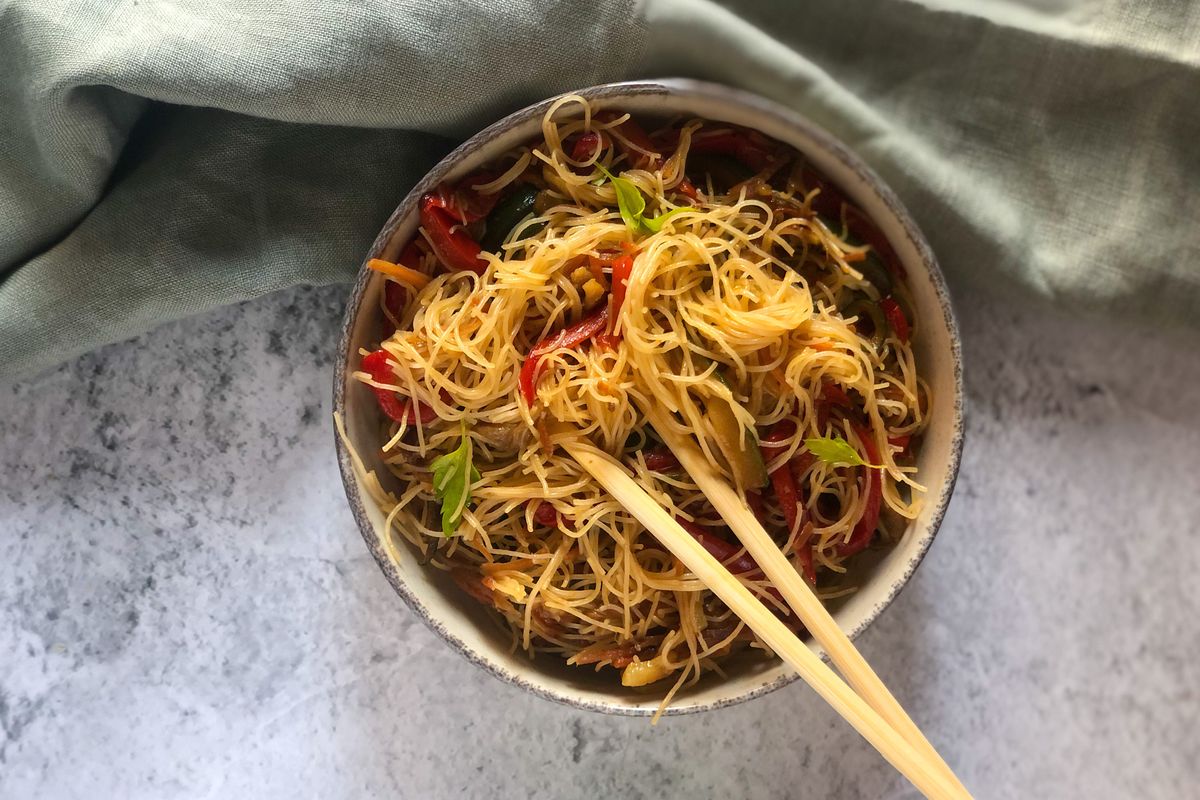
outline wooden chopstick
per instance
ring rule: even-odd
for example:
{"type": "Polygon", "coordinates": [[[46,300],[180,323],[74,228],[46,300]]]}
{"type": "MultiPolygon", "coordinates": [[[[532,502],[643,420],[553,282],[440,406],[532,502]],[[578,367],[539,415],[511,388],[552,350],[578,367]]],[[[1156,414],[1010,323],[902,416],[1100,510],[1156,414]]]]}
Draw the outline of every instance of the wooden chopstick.
{"type": "Polygon", "coordinates": [[[927,798],[969,798],[968,794],[949,779],[940,764],[917,750],[824,663],[733,575],[676,522],[655,500],[640,487],[619,463],[589,443],[568,434],[555,437],[558,443],[697,577],[736,614],[776,653],[794,668],[807,683],[870,743],[927,798]]]}
{"type": "Polygon", "coordinates": [[[781,594],[855,691],[915,749],[932,762],[963,796],[969,796],[966,789],[841,629],[820,600],[763,528],[737,492],[711,464],[694,441],[672,429],[660,408],[643,407],[643,412],[662,439],[781,594]]]}

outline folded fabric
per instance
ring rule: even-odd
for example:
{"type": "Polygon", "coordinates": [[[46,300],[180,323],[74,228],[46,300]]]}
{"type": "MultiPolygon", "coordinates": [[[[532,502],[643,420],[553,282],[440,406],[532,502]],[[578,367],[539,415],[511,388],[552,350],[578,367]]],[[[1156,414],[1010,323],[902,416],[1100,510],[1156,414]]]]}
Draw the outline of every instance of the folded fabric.
{"type": "Polygon", "coordinates": [[[416,0],[354,2],[4,0],[0,5],[0,378],[31,372],[162,322],[299,283],[349,280],[377,229],[408,188],[454,143],[507,112],[551,94],[611,80],[663,75],[699,76],[756,91],[803,112],[844,140],[885,177],[917,217],[953,282],[1016,282],[1068,306],[1195,323],[1200,297],[1200,106],[1200,8],[1183,3],[1073,4],[878,0],[741,0],[719,6],[706,0],[441,2],[416,0]]]}

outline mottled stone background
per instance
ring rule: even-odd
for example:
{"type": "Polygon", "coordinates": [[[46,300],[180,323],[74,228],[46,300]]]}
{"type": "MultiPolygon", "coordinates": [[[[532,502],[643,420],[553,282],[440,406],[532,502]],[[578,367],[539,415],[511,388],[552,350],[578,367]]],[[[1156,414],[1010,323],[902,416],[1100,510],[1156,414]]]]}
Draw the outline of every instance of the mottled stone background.
{"type": "MultiPolygon", "coordinates": [[[[912,797],[912,790],[803,684],[723,712],[648,722],[576,712],[504,687],[449,651],[405,610],[370,559],[345,506],[331,448],[330,369],[345,288],[290,291],[161,329],[0,390],[0,798],[364,797],[613,798],[912,797]]],[[[959,486],[941,535],[905,593],[859,641],[868,657],[979,798],[1194,797],[1199,776],[1200,602],[1200,360],[1195,332],[1166,332],[1114,319],[1081,320],[969,286],[956,297],[965,337],[969,402],[968,442],[959,486]]]]}

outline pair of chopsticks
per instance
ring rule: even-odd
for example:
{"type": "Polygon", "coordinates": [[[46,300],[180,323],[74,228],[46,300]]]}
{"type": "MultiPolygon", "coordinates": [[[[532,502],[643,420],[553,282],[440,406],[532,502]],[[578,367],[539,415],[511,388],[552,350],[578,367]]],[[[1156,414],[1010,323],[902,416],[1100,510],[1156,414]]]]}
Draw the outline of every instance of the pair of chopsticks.
{"type": "Polygon", "coordinates": [[[916,726],[761,525],[739,495],[712,466],[693,440],[673,431],[659,408],[642,408],[648,420],[776,588],[847,680],[843,681],[734,576],[635,482],[622,465],[587,441],[568,436],[556,437],[558,443],[697,577],[790,666],[927,798],[970,798],[970,794],[916,726]]]}

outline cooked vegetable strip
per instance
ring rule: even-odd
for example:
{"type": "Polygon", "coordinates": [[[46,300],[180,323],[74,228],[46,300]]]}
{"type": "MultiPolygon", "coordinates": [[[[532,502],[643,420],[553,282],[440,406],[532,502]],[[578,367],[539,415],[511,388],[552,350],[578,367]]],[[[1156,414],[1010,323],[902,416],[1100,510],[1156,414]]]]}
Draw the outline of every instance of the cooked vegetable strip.
{"type": "Polygon", "coordinates": [[[583,320],[538,343],[529,353],[520,371],[519,382],[521,393],[527,404],[532,405],[536,398],[536,386],[539,366],[543,356],[557,350],[573,348],[589,340],[606,329],[609,322],[609,308],[605,306],[597,312],[583,320]]]}
{"type": "Polygon", "coordinates": [[[368,268],[386,275],[416,290],[423,288],[430,280],[429,276],[401,264],[397,264],[377,259],[370,259],[367,264],[368,268]]]}

